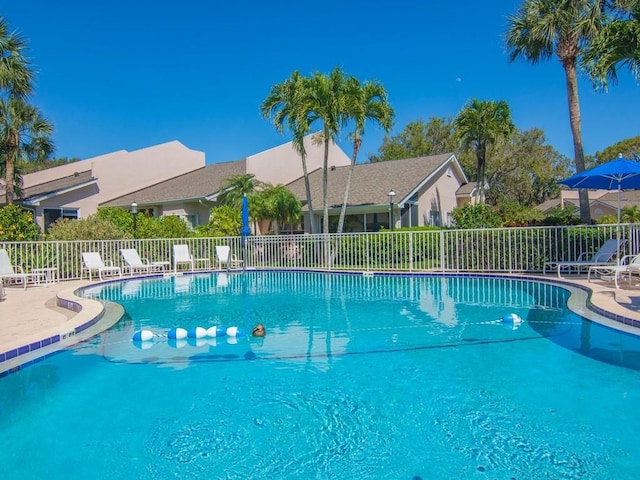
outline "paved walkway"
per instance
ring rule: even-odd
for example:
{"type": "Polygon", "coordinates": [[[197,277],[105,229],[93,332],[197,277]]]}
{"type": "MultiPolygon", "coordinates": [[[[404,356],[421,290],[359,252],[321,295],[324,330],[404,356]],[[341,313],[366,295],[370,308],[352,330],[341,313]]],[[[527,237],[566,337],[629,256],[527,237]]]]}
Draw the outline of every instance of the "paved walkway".
{"type": "Polygon", "coordinates": [[[57,297],[58,293],[78,288],[89,283],[88,281],[72,281],[57,283],[52,285],[30,286],[25,290],[21,286],[15,287],[5,287],[5,295],[0,300],[0,353],[25,345],[29,341],[38,336],[47,337],[51,331],[59,331],[76,326],[81,320],[81,316],[70,310],[57,306],[57,297]]]}
{"type": "MultiPolygon", "coordinates": [[[[66,298],[73,298],[72,292],[80,287],[91,283],[86,280],[63,282],[46,286],[31,286],[25,290],[20,287],[5,288],[5,296],[0,301],[0,353],[29,344],[29,342],[44,338],[49,335],[70,331],[85,322],[101,308],[95,302],[88,300],[80,314],[57,306],[57,296],[61,295],[66,298]]],[[[640,321],[640,287],[631,287],[623,286],[617,290],[599,281],[589,282],[585,279],[572,279],[571,283],[588,287],[592,290],[591,301],[595,306],[619,316],[640,321]]],[[[640,334],[640,328],[623,328],[640,334]]],[[[610,322],[614,327],[625,327],[618,322],[610,322]]],[[[552,277],[535,277],[533,278],[550,280],[552,277]]]]}

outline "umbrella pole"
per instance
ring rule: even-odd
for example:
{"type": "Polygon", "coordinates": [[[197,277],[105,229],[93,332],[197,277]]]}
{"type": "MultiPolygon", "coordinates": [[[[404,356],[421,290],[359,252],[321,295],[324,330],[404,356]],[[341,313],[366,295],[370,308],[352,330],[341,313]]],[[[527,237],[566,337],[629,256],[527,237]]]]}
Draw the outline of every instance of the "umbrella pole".
{"type": "Polygon", "coordinates": [[[617,265],[620,266],[620,251],[619,251],[621,239],[620,237],[621,215],[621,184],[619,179],[618,182],[618,198],[617,221],[617,247],[618,251],[617,258],[617,265]]]}

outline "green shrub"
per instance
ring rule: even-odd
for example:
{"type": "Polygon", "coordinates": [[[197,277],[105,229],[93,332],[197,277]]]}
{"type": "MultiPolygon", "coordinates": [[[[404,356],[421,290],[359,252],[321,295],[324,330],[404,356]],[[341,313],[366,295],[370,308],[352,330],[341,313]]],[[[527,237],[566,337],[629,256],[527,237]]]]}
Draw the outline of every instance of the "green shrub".
{"type": "Polygon", "coordinates": [[[568,204],[563,207],[565,208],[557,207],[553,208],[543,220],[542,224],[549,226],[572,225],[577,225],[581,223],[581,220],[579,216],[579,211],[578,207],[572,204],[568,204]]]}
{"type": "MultiPolygon", "coordinates": [[[[95,215],[96,218],[102,220],[107,221],[115,225],[119,229],[126,232],[133,232],[133,214],[127,209],[120,207],[105,206],[103,207],[99,207],[95,215]]],[[[138,219],[139,221],[141,215],[138,213],[138,219]]]]}
{"type": "Polygon", "coordinates": [[[596,223],[604,225],[612,224],[616,224],[617,222],[617,215],[607,214],[606,215],[602,215],[597,221],[596,223]]]}
{"type": "MultiPolygon", "coordinates": [[[[140,239],[147,238],[185,238],[193,236],[193,233],[185,222],[180,217],[172,215],[163,216],[158,218],[148,215],[143,208],[135,217],[136,223],[135,237],[140,239]]],[[[127,233],[127,238],[133,238],[134,234],[133,228],[134,224],[134,217],[130,210],[122,207],[100,207],[95,215],[99,218],[110,222],[117,226],[118,228],[127,233]]]]}
{"type": "Polygon", "coordinates": [[[196,227],[197,235],[202,236],[218,237],[227,236],[239,236],[241,233],[242,223],[240,210],[229,206],[224,206],[212,208],[209,223],[196,227]]]}
{"type": "Polygon", "coordinates": [[[61,219],[57,221],[49,227],[49,232],[47,236],[49,240],[105,240],[131,238],[130,234],[113,223],[111,221],[99,218],[94,214],[85,219],[61,219]]]}
{"type": "Polygon", "coordinates": [[[485,204],[468,204],[462,207],[457,207],[452,210],[453,222],[455,228],[465,229],[480,228],[494,228],[502,226],[502,221],[499,215],[495,212],[493,208],[485,204]]]}
{"type": "MultiPolygon", "coordinates": [[[[157,227],[156,238],[187,238],[193,236],[193,232],[185,222],[184,220],[177,216],[171,215],[165,216],[153,220],[157,223],[157,227]]],[[[143,237],[146,238],[153,238],[151,237],[143,237]]]]}
{"type": "Polygon", "coordinates": [[[544,214],[538,209],[521,205],[514,201],[502,201],[498,207],[498,215],[502,218],[502,227],[515,227],[532,226],[540,224],[544,217],[544,214]]]}
{"type": "Polygon", "coordinates": [[[39,228],[34,222],[32,213],[23,209],[15,204],[12,204],[0,209],[0,241],[32,241],[37,240],[41,237],[41,232],[39,228]]]}

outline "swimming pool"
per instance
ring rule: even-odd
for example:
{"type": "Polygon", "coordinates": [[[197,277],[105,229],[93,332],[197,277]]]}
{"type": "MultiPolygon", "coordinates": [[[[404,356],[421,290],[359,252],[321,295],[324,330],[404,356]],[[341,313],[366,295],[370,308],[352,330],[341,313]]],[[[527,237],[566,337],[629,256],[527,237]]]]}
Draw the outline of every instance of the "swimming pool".
{"type": "Polygon", "coordinates": [[[344,479],[537,478],[634,478],[640,465],[634,448],[640,421],[636,410],[640,397],[640,343],[638,338],[584,320],[565,308],[570,291],[548,284],[496,278],[423,276],[373,276],[280,272],[247,272],[243,274],[198,275],[111,283],[88,289],[85,295],[123,304],[127,314],[115,327],[95,338],[0,379],[0,426],[3,432],[0,459],[4,478],[292,478],[344,479]],[[266,338],[221,338],[171,342],[164,336],[171,327],[237,326],[247,330],[260,321],[267,327],[266,338]],[[144,327],[158,335],[148,344],[133,344],[131,335],[144,327]],[[517,313],[525,322],[516,329],[499,321],[507,313],[517,313]]]}

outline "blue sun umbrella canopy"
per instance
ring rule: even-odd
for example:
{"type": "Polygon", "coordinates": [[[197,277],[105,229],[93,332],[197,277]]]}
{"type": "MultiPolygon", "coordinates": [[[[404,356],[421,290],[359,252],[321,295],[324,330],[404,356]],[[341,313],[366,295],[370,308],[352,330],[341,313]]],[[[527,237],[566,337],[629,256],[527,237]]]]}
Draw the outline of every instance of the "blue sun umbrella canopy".
{"type": "Polygon", "coordinates": [[[601,189],[612,190],[640,189],[640,162],[625,159],[621,157],[572,176],[559,182],[571,188],[601,189]]]}
{"type": "Polygon", "coordinates": [[[593,168],[574,175],[559,182],[571,188],[583,189],[593,189],[618,190],[617,229],[618,240],[620,238],[621,208],[621,190],[633,190],[640,189],[640,162],[638,162],[623,158],[621,154],[617,159],[604,163],[593,168]]]}

